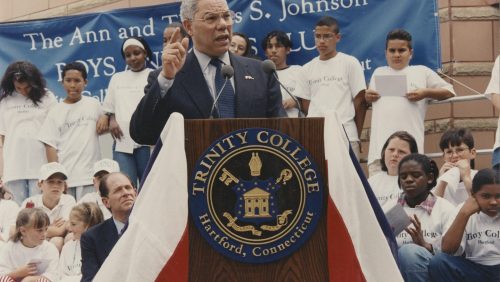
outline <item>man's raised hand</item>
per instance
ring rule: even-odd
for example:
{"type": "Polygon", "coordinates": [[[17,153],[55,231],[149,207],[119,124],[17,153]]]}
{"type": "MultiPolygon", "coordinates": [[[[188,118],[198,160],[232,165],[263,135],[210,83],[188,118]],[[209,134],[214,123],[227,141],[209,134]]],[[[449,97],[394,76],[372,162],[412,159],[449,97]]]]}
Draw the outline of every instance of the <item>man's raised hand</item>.
{"type": "Polygon", "coordinates": [[[180,28],[177,27],[174,32],[171,38],[169,43],[163,48],[162,61],[162,74],[165,78],[170,79],[174,79],[178,71],[182,68],[184,64],[186,59],[189,42],[189,37],[182,38],[180,28]]]}

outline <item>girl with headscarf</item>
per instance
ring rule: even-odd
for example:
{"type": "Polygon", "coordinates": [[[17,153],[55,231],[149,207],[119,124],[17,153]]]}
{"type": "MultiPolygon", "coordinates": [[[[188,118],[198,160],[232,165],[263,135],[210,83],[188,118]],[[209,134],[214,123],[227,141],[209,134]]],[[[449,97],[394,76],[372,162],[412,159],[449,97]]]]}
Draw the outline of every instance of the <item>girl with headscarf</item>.
{"type": "Polygon", "coordinates": [[[108,88],[107,94],[103,103],[103,109],[105,114],[100,120],[98,127],[100,131],[108,128],[115,141],[113,145],[113,159],[119,163],[120,170],[129,176],[134,184],[137,184],[141,179],[150,155],[150,147],[137,144],[131,139],[129,131],[130,120],[133,113],[144,94],[144,88],[147,83],[148,76],[152,69],[146,67],[146,58],[151,58],[152,54],[150,48],[145,40],[139,37],[130,37],[123,42],[121,52],[127,66],[125,71],[114,74],[111,79],[108,88]]]}

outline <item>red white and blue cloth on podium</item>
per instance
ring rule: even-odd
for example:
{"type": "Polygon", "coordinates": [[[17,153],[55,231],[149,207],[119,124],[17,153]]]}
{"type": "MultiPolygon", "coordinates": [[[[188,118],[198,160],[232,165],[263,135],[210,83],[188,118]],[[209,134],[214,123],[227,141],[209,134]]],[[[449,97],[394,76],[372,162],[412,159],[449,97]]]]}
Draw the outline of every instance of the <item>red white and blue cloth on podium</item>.
{"type": "Polygon", "coordinates": [[[335,112],[329,112],[325,117],[324,132],[325,158],[327,162],[327,176],[330,196],[328,200],[327,215],[328,260],[330,281],[403,281],[395,260],[397,245],[391,229],[375,196],[372,191],[352,150],[347,150],[349,142],[335,112]]]}
{"type": "Polygon", "coordinates": [[[187,163],[184,145],[184,120],[181,114],[175,113],[170,116],[162,132],[151,158],[150,164],[147,168],[141,190],[129,218],[129,224],[127,230],[116,244],[110,254],[93,280],[106,282],[113,281],[131,282],[142,281],[188,281],[188,260],[189,256],[188,231],[187,227],[188,217],[187,163]]]}
{"type": "MultiPolygon", "coordinates": [[[[169,119],[154,150],[150,166],[133,210],[130,216],[128,229],[117,243],[93,281],[188,281],[189,265],[189,249],[187,223],[188,218],[187,169],[184,141],[184,120],[180,114],[174,113],[169,119]]],[[[325,118],[324,134],[325,155],[328,165],[329,198],[327,211],[328,235],[328,260],[330,281],[402,281],[391,247],[395,246],[394,237],[372,192],[353,154],[347,149],[349,144],[335,113],[331,112],[325,118]]]]}

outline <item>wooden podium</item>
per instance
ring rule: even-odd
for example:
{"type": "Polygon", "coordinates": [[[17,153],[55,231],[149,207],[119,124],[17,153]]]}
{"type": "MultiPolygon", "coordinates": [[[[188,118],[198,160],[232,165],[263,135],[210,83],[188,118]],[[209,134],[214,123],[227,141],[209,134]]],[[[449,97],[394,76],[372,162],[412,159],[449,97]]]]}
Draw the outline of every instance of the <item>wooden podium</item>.
{"type": "Polygon", "coordinates": [[[189,216],[189,238],[190,243],[189,276],[189,281],[328,281],[326,233],[326,201],[328,194],[324,152],[324,118],[274,118],[272,119],[224,119],[202,120],[185,120],[186,147],[185,145],[188,168],[188,177],[192,177],[195,164],[204,151],[216,140],[228,133],[245,128],[266,128],[275,130],[287,135],[302,145],[309,153],[318,167],[323,179],[323,193],[322,214],[314,232],[307,242],[291,255],[274,262],[263,264],[247,264],[232,260],[222,255],[210,246],[195,225],[191,216],[189,216]]]}

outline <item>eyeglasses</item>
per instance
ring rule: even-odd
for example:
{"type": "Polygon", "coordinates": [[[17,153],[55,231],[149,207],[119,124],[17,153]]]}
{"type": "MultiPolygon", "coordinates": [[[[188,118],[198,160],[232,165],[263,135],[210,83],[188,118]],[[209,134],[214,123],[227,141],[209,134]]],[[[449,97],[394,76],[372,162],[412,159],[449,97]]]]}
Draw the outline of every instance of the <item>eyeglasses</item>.
{"type": "Polygon", "coordinates": [[[458,155],[462,155],[465,152],[469,150],[471,150],[467,147],[457,147],[454,149],[445,149],[444,151],[444,155],[450,156],[454,154],[458,155]]]}
{"type": "Polygon", "coordinates": [[[194,19],[192,20],[196,20],[205,22],[206,24],[213,25],[220,22],[221,18],[228,24],[230,25],[234,22],[235,15],[234,11],[229,10],[224,12],[218,13],[206,13],[202,18],[194,19]]]}
{"type": "Polygon", "coordinates": [[[337,35],[334,33],[319,34],[315,33],[314,36],[316,40],[320,40],[323,39],[324,41],[328,41],[332,39],[337,35]]]}

